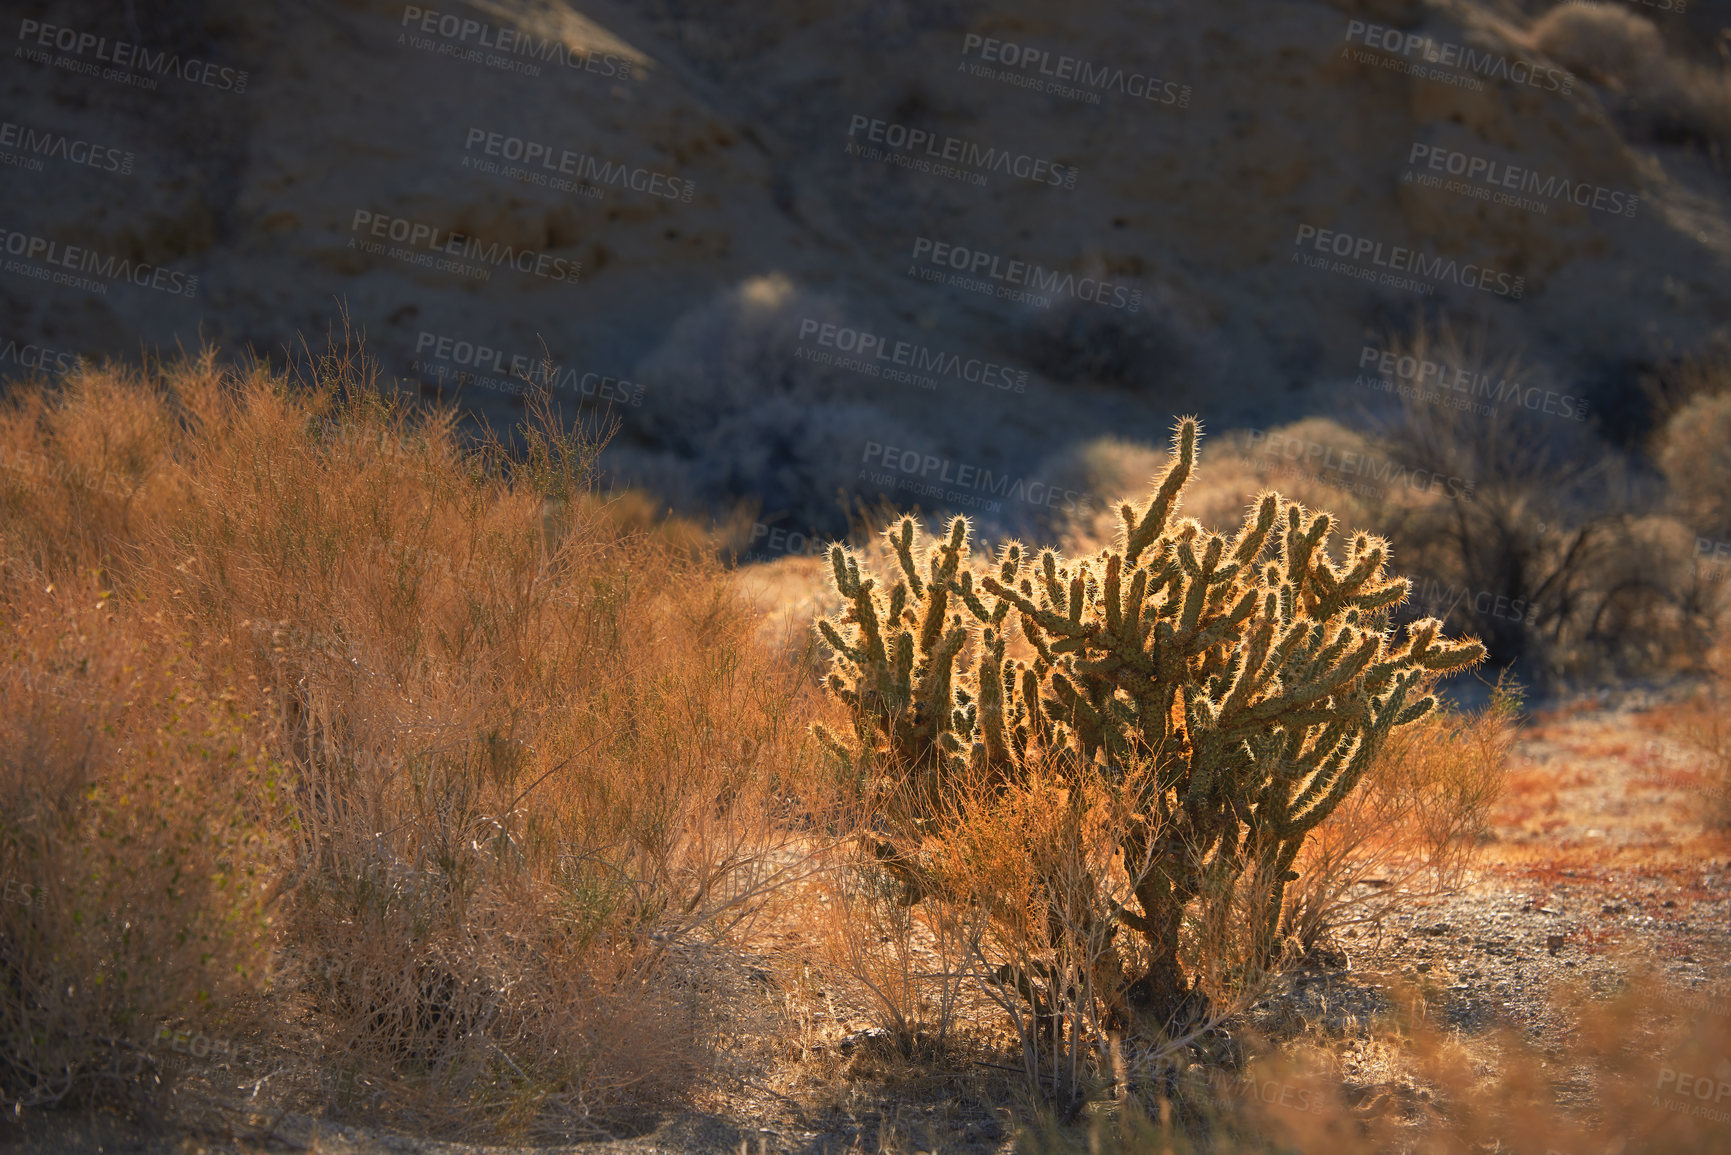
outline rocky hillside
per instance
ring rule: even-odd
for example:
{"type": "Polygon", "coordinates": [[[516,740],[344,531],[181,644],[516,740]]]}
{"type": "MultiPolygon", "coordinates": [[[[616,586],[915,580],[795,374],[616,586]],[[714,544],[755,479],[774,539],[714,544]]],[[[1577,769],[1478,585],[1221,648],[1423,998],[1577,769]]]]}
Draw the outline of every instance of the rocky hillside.
{"type": "Polygon", "coordinates": [[[1423,322],[1474,334],[1489,358],[1522,354],[1533,376],[1503,411],[1579,409],[1613,441],[1640,429],[1642,373],[1727,340],[1731,303],[1731,100],[1724,38],[1731,2],[1578,4],[1395,0],[1138,4],[612,0],[311,0],[291,7],[252,0],[61,0],[10,16],[0,171],[6,261],[0,283],[0,373],[207,342],[281,359],[349,320],[390,373],[496,420],[517,415],[527,383],[544,380],[561,401],[618,416],[611,467],[687,509],[749,499],[779,528],[839,530],[843,497],[877,495],[1019,523],[1088,498],[1052,478],[1055,456],[1102,433],[1161,441],[1175,411],[1197,411],[1217,429],[1373,405],[1376,352],[1423,322]]]}

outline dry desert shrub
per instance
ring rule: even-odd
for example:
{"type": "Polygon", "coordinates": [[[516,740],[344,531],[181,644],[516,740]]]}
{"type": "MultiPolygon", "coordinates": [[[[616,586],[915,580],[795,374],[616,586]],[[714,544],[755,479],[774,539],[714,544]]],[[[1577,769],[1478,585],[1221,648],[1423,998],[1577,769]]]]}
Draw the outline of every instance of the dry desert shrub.
{"type": "Polygon", "coordinates": [[[880,870],[871,855],[840,861],[821,881],[821,900],[808,906],[805,914],[816,935],[821,968],[844,1002],[875,1024],[904,1059],[938,1058],[953,1048],[967,1016],[974,958],[981,930],[978,918],[965,908],[902,902],[899,888],[880,870]]]}
{"type": "MultiPolygon", "coordinates": [[[[680,1093],[705,1065],[721,1004],[700,997],[719,943],[802,858],[785,815],[792,794],[812,800],[801,770],[808,728],[798,665],[767,657],[755,644],[756,623],[689,531],[645,526],[642,511],[594,492],[587,481],[597,448],[538,406],[514,449],[460,437],[453,414],[414,413],[378,391],[363,359],[339,350],[308,387],[262,371],[225,372],[209,357],[148,376],[106,370],[25,394],[0,417],[8,458],[49,463],[8,483],[1,539],[5,597],[27,607],[94,574],[116,627],[143,632],[166,670],[149,689],[194,717],[230,710],[241,755],[266,767],[280,817],[270,818],[274,981],[266,993],[278,1042],[322,1070],[325,1100],[438,1130],[581,1130],[634,1105],[680,1093]]],[[[153,785],[113,796],[131,823],[170,801],[161,769],[127,754],[115,781],[153,785]]],[[[175,757],[192,797],[228,798],[244,779],[175,757]]],[[[25,795],[77,776],[49,761],[18,771],[25,795]]],[[[77,858],[84,836],[64,820],[42,853],[77,858]]],[[[99,917],[134,921],[153,900],[143,896],[103,906],[99,917]]],[[[50,979],[84,985],[94,976],[64,953],[50,979]]],[[[53,660],[40,638],[21,647],[26,669],[53,660]]]]}
{"type": "Polygon", "coordinates": [[[1695,394],[1672,416],[1660,433],[1657,462],[1666,476],[1679,516],[1702,537],[1714,542],[1731,541],[1731,391],[1695,394]]]}
{"type": "Polygon", "coordinates": [[[1517,667],[1528,680],[1551,683],[1616,673],[1637,675],[1697,661],[1718,602],[1717,582],[1694,561],[1695,543],[1683,525],[1663,516],[1660,501],[1622,453],[1591,434],[1569,389],[1552,387],[1539,372],[1509,360],[1487,361],[1455,334],[1421,328],[1389,344],[1395,354],[1470,371],[1504,397],[1490,414],[1403,397],[1397,410],[1377,423],[1373,438],[1384,454],[1428,475],[1466,479],[1467,485],[1421,501],[1380,504],[1378,518],[1415,580],[1415,607],[1483,639],[1494,664],[1517,667]]]}
{"type": "Polygon", "coordinates": [[[1613,82],[1628,90],[1649,84],[1665,65],[1666,49],[1656,27],[1645,17],[1617,4],[1587,0],[1569,0],[1547,10],[1533,25],[1529,33],[1534,44],[1573,72],[1599,83],[1613,82]]]}
{"type": "Polygon", "coordinates": [[[1731,74],[1667,53],[1661,36],[1651,20],[1619,4],[1592,0],[1568,0],[1546,11],[1529,29],[1528,42],[1566,67],[1615,94],[1626,112],[1657,140],[1702,143],[1723,162],[1723,150],[1731,141],[1731,74]]]}

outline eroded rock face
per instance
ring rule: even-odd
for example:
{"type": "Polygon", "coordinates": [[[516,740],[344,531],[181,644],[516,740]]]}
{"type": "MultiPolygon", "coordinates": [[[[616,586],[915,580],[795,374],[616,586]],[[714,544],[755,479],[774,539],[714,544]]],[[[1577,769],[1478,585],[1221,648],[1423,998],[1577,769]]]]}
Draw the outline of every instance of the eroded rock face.
{"type": "Polygon", "coordinates": [[[206,339],[271,355],[323,337],[342,308],[388,370],[509,421],[538,372],[566,402],[615,410],[617,472],[694,507],[743,496],[792,525],[840,528],[839,492],[973,511],[1012,525],[1045,511],[957,477],[1030,478],[1073,441],[1106,433],[1159,442],[1175,411],[1197,411],[1218,427],[1349,408],[1362,351],[1426,317],[1482,332],[1485,348],[1545,363],[1612,413],[1643,365],[1702,346],[1731,312],[1723,156],[1715,68],[1692,16],[1638,12],[1641,84],[1602,62],[1576,15],[1536,27],[1489,5],[1374,0],[1079,10],[1045,5],[722,3],[699,6],[554,0],[411,5],[365,0],[287,8],[246,0],[230,5],[56,3],[12,25],[5,118],[38,147],[2,171],[9,258],[52,272],[76,245],[86,285],[47,285],[26,270],[0,275],[0,338],[80,355],[124,355],[206,339]],[[103,274],[126,261],[180,275],[177,292],[103,274]],[[57,137],[105,150],[84,164],[55,155],[57,137]]]}

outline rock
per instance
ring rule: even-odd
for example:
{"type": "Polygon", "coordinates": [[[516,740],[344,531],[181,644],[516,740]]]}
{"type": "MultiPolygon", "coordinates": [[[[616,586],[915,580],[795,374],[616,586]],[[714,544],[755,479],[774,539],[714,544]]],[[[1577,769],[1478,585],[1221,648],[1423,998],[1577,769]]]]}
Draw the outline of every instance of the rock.
{"type": "Polygon", "coordinates": [[[886,1028],[873,1027],[851,1033],[838,1041],[835,1048],[844,1054],[849,1054],[868,1044],[888,1040],[891,1034],[886,1028]]]}
{"type": "Polygon", "coordinates": [[[1552,934],[1547,936],[1546,941],[1546,948],[1551,955],[1555,956],[1565,944],[1567,940],[1566,936],[1562,934],[1552,934]]]}

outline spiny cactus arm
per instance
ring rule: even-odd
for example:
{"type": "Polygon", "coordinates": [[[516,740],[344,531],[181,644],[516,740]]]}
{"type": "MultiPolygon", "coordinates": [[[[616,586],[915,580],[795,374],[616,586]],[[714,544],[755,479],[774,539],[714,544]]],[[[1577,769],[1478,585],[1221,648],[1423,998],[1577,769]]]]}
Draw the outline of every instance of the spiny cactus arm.
{"type": "Polygon", "coordinates": [[[813,725],[813,732],[821,746],[843,763],[851,768],[857,766],[855,750],[848,745],[820,722],[813,725]]]}
{"type": "Polygon", "coordinates": [[[926,588],[926,608],[921,627],[920,643],[922,653],[927,652],[937,644],[943,633],[947,618],[949,593],[966,553],[968,528],[966,519],[958,516],[951,521],[945,543],[933,549],[928,555],[930,578],[926,588]]]}
{"type": "Polygon", "coordinates": [[[1222,648],[1210,652],[1210,663],[1198,674],[1198,680],[1205,685],[1210,697],[1225,704],[1237,686],[1250,656],[1244,644],[1229,651],[1222,648]]]}
{"type": "Polygon", "coordinates": [[[852,598],[858,578],[857,565],[850,565],[851,561],[844,546],[838,543],[832,545],[829,552],[833,573],[833,582],[838,592],[844,597],[852,598]]]}
{"type": "Polygon", "coordinates": [[[1053,749],[1057,739],[1051,715],[1042,697],[1042,675],[1045,671],[1037,664],[1032,667],[1020,668],[1021,698],[1028,708],[1028,722],[1033,738],[1043,750],[1049,751],[1053,749]]]}
{"type": "Polygon", "coordinates": [[[1103,720],[1099,712],[1078,689],[1074,682],[1062,672],[1053,670],[1049,680],[1053,696],[1043,699],[1052,721],[1065,724],[1074,732],[1083,750],[1084,760],[1091,759],[1103,742],[1103,720]]]}
{"type": "Polygon", "coordinates": [[[1182,644],[1187,657],[1192,656],[1217,645],[1237,635],[1243,623],[1252,617],[1258,609],[1261,591],[1255,587],[1245,589],[1231,609],[1207,624],[1191,631],[1182,644]]]}
{"type": "Polygon", "coordinates": [[[1024,636],[1033,648],[1040,659],[1048,668],[1058,665],[1058,659],[1051,651],[1045,632],[1029,614],[1020,612],[1018,614],[1024,636]]]}
{"type": "Polygon", "coordinates": [[[1281,501],[1279,495],[1272,492],[1266,492],[1258,496],[1247,516],[1243,527],[1233,544],[1231,558],[1234,563],[1246,566],[1253,565],[1265,547],[1280,511],[1281,501]]]}
{"type": "Polygon", "coordinates": [[[1236,677],[1230,689],[1222,698],[1222,714],[1230,718],[1241,712],[1249,703],[1252,697],[1266,685],[1273,672],[1267,663],[1274,637],[1274,623],[1265,617],[1254,626],[1245,646],[1238,651],[1240,662],[1236,677]]]}
{"type": "Polygon", "coordinates": [[[1146,602],[1149,574],[1146,569],[1138,567],[1132,577],[1130,589],[1124,601],[1123,624],[1119,634],[1131,645],[1140,648],[1145,644],[1146,633],[1143,628],[1142,617],[1146,602]]]}
{"type": "MultiPolygon", "coordinates": [[[[1349,644],[1356,643],[1350,652],[1331,661],[1320,660],[1332,647],[1325,648],[1315,661],[1301,667],[1299,677],[1289,689],[1289,699],[1295,703],[1307,703],[1335,695],[1356,679],[1373,660],[1385,651],[1386,641],[1379,635],[1354,631],[1343,640],[1349,644]]],[[[1322,637],[1319,629],[1315,636],[1322,637]]]]}
{"type": "Polygon", "coordinates": [[[1384,557],[1380,551],[1372,551],[1357,560],[1345,574],[1338,577],[1331,576],[1323,582],[1313,612],[1318,618],[1331,619],[1349,607],[1356,607],[1362,612],[1370,612],[1396,604],[1406,596],[1409,586],[1404,578],[1385,580],[1382,575],[1384,557]]]}
{"type": "MultiPolygon", "coordinates": [[[[963,570],[951,585],[951,590],[961,601],[963,605],[976,620],[983,622],[993,622],[994,616],[1001,615],[1002,611],[997,608],[988,608],[980,598],[974,587],[972,571],[963,570]]],[[[1007,604],[1000,599],[997,606],[1008,608],[1007,604]]]]}
{"type": "MultiPolygon", "coordinates": [[[[1005,639],[1001,632],[987,626],[982,637],[981,653],[976,667],[979,692],[978,726],[987,766],[995,775],[1003,774],[1012,763],[1004,671],[1005,639]]],[[[1013,695],[1015,685],[1011,681],[1008,692],[1013,695]]]]}
{"type": "Polygon", "coordinates": [[[879,673],[879,696],[890,714],[898,714],[906,710],[912,699],[912,674],[915,658],[913,638],[906,629],[896,630],[890,644],[890,660],[879,673]]]}
{"type": "Polygon", "coordinates": [[[1218,714],[1217,708],[1198,687],[1185,687],[1180,693],[1187,733],[1192,743],[1188,788],[1184,798],[1185,809],[1194,814],[1211,799],[1219,767],[1216,743],[1219,739],[1215,727],[1218,714]]]}
{"type": "Polygon", "coordinates": [[[1285,574],[1296,589],[1302,589],[1311,572],[1311,559],[1318,546],[1324,542],[1332,526],[1332,519],[1328,513],[1317,513],[1307,523],[1303,519],[1303,512],[1299,506],[1289,506],[1289,525],[1286,542],[1285,574]]]}
{"type": "Polygon", "coordinates": [[[1108,636],[1117,636],[1122,632],[1125,618],[1121,586],[1122,557],[1115,553],[1108,556],[1105,575],[1103,604],[1108,636]]]}
{"type": "Polygon", "coordinates": [[[1422,670],[1410,668],[1398,677],[1385,699],[1369,703],[1372,717],[1357,733],[1357,744],[1348,757],[1342,757],[1345,746],[1338,748],[1330,757],[1338,769],[1330,777],[1320,773],[1294,803],[1286,829],[1290,837],[1301,838],[1323,821],[1355,787],[1374,761],[1392,730],[1406,719],[1415,720],[1429,709],[1434,700],[1427,697],[1409,706],[1406,700],[1411,689],[1418,685],[1422,670]]]}
{"type": "Polygon", "coordinates": [[[1303,587],[1307,595],[1307,603],[1310,615],[1322,621],[1332,616],[1324,608],[1328,602],[1340,596],[1341,590],[1340,576],[1331,562],[1325,555],[1314,560],[1306,569],[1303,587]]]}
{"type": "Polygon", "coordinates": [[[838,590],[850,599],[850,605],[841,622],[854,625],[855,645],[846,648],[849,658],[862,667],[875,666],[887,662],[887,653],[879,618],[874,578],[861,578],[856,559],[843,556],[839,546],[831,553],[836,565],[838,590]]]}
{"type": "Polygon", "coordinates": [[[1442,622],[1432,618],[1413,623],[1408,629],[1408,642],[1403,654],[1406,659],[1436,673],[1454,672],[1468,667],[1483,659],[1486,651],[1481,642],[1473,638],[1454,640],[1441,638],[1442,622]]]}
{"type": "Polygon", "coordinates": [[[1100,711],[1103,721],[1101,732],[1103,746],[1107,754],[1108,770],[1119,779],[1134,761],[1139,731],[1137,710],[1132,702],[1111,695],[1103,698],[1100,711]]]}
{"type": "Polygon", "coordinates": [[[1393,728],[1398,728],[1421,719],[1430,713],[1437,705],[1437,699],[1431,695],[1426,696],[1405,706],[1396,717],[1393,724],[1393,728]]]}
{"type": "Polygon", "coordinates": [[[1186,571],[1187,582],[1184,591],[1178,627],[1182,635],[1193,636],[1198,628],[1210,589],[1210,577],[1219,560],[1221,542],[1219,538],[1213,538],[1202,562],[1197,562],[1188,542],[1184,543],[1177,553],[1186,571]]]}
{"type": "Polygon", "coordinates": [[[1369,753],[1370,746],[1362,729],[1355,729],[1349,736],[1329,749],[1300,759],[1298,767],[1300,775],[1308,775],[1308,780],[1291,800],[1285,813],[1275,815],[1275,828],[1282,838],[1300,835],[1322,820],[1333,806],[1329,801],[1355,762],[1369,753]],[[1314,822],[1303,824],[1313,818],[1314,822]]]}
{"type": "Polygon", "coordinates": [[[891,592],[886,620],[898,624],[903,622],[903,613],[907,609],[908,587],[906,583],[898,581],[891,592]]]}
{"type": "Polygon", "coordinates": [[[1037,604],[1031,597],[987,575],[980,582],[980,588],[987,593],[1012,605],[1048,634],[1064,639],[1089,638],[1100,628],[1094,623],[1083,623],[1081,619],[1083,580],[1079,574],[1071,582],[1074,598],[1067,598],[1069,612],[1061,613],[1051,608],[1037,604]]]}
{"type": "MultiPolygon", "coordinates": [[[[1055,551],[1049,549],[1041,552],[1038,561],[1039,576],[1049,603],[1060,612],[1067,613],[1067,599],[1068,571],[1059,567],[1059,560],[1055,551]]],[[[1005,581],[1003,585],[1010,586],[1011,582],[1005,581]]]]}
{"type": "Polygon", "coordinates": [[[817,626],[820,634],[840,659],[845,659],[856,666],[864,663],[866,659],[862,650],[849,644],[842,635],[836,625],[827,619],[819,619],[817,626]]]}
{"type": "Polygon", "coordinates": [[[913,548],[916,538],[916,525],[913,517],[902,517],[898,525],[885,531],[885,536],[894,551],[916,599],[922,599],[925,595],[924,583],[919,574],[913,555],[913,548]]]}
{"type": "Polygon", "coordinates": [[[1125,530],[1124,558],[1131,564],[1137,563],[1144,551],[1161,537],[1187,483],[1194,467],[1198,425],[1194,419],[1183,419],[1174,434],[1174,458],[1168,465],[1154,494],[1140,515],[1128,502],[1120,510],[1125,530]]]}
{"type": "Polygon", "coordinates": [[[1351,603],[1363,612],[1372,613],[1380,612],[1399,604],[1405,600],[1410,590],[1410,584],[1404,577],[1355,595],[1351,603]]]}
{"type": "Polygon", "coordinates": [[[910,695],[921,718],[926,719],[937,729],[947,728],[944,723],[950,717],[955,701],[954,687],[955,665],[966,642],[967,632],[958,622],[954,624],[922,659],[914,674],[910,695]]]}
{"type": "MultiPolygon", "coordinates": [[[[1248,696],[1237,698],[1229,715],[1223,710],[1223,724],[1237,728],[1258,726],[1281,720],[1290,712],[1300,717],[1307,707],[1316,707],[1326,718],[1328,700],[1352,681],[1358,668],[1374,656],[1382,642],[1380,638],[1374,636],[1365,638],[1357,651],[1332,669],[1308,670],[1295,663],[1284,663],[1277,660],[1285,646],[1278,647],[1272,659],[1264,665],[1265,680],[1253,689],[1256,694],[1268,689],[1275,676],[1281,676],[1279,692],[1246,703],[1248,696]]],[[[1310,623],[1305,622],[1306,635],[1311,634],[1310,623]]]]}
{"type": "Polygon", "coordinates": [[[1382,745],[1382,736],[1386,731],[1370,730],[1360,734],[1358,747],[1347,757],[1336,751],[1317,775],[1315,781],[1293,801],[1289,818],[1281,827],[1282,837],[1299,842],[1332,813],[1355,787],[1373,762],[1382,745]]]}
{"type": "Polygon", "coordinates": [[[1290,755],[1280,771],[1296,783],[1306,772],[1308,768],[1320,766],[1329,758],[1347,749],[1354,734],[1362,728],[1363,718],[1359,716],[1336,716],[1322,726],[1321,731],[1307,740],[1304,731],[1294,731],[1301,748],[1290,755]]]}
{"type": "Polygon", "coordinates": [[[1371,661],[1385,652],[1386,644],[1382,636],[1361,631],[1347,625],[1339,631],[1335,640],[1308,658],[1301,656],[1296,665],[1296,683],[1320,688],[1322,693],[1306,693],[1305,701],[1335,693],[1358,676],[1371,661]]]}

